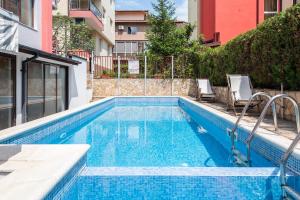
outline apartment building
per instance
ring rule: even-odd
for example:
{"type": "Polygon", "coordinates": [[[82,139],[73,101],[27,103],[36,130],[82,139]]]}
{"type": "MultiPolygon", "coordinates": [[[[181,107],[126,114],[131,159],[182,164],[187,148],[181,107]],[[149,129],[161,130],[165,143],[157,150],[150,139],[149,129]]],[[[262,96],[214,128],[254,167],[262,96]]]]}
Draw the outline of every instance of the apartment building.
{"type": "MultiPolygon", "coordinates": [[[[115,47],[113,50],[114,56],[119,56],[124,57],[131,56],[143,53],[146,49],[146,45],[148,40],[146,36],[146,32],[150,25],[149,25],[148,21],[149,11],[147,10],[116,10],[115,32],[115,36],[116,42],[115,47]]],[[[178,27],[184,26],[187,22],[179,21],[175,21],[178,27]]]]}
{"type": "Polygon", "coordinates": [[[197,26],[194,37],[198,37],[199,35],[203,35],[206,43],[208,43],[213,46],[217,46],[225,43],[238,35],[254,28],[266,19],[275,15],[278,13],[299,2],[300,0],[226,0],[189,0],[189,21],[197,26]]]}
{"type": "Polygon", "coordinates": [[[68,16],[74,19],[76,23],[86,23],[91,30],[93,30],[96,41],[94,54],[98,56],[111,56],[113,47],[115,44],[115,0],[59,0],[56,8],[53,12],[53,15],[59,15],[68,16]]]}
{"type": "Polygon", "coordinates": [[[73,107],[72,101],[80,95],[87,96],[87,92],[77,89],[86,83],[73,79],[79,75],[73,73],[77,70],[78,66],[83,67],[79,58],[76,60],[62,57],[52,54],[52,6],[55,5],[55,1],[49,0],[38,1],[34,0],[0,0],[0,67],[0,130],[16,125],[66,110],[73,107]],[[74,86],[77,90],[77,96],[74,91],[74,86]]]}
{"type": "Polygon", "coordinates": [[[115,32],[116,44],[113,52],[115,56],[119,56],[124,57],[139,54],[144,52],[146,48],[146,44],[147,40],[146,35],[146,31],[149,26],[147,20],[149,12],[146,10],[116,10],[115,32]]]}

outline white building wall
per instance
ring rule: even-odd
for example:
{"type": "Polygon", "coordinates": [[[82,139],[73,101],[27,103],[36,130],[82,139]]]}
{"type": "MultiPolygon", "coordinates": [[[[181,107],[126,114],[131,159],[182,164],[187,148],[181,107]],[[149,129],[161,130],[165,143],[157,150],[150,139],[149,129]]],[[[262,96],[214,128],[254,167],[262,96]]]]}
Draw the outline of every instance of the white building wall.
{"type": "MultiPolygon", "coordinates": [[[[86,104],[90,102],[92,98],[92,90],[87,90],[87,64],[86,60],[76,57],[71,58],[82,63],[78,65],[74,65],[68,64],[61,62],[47,59],[43,58],[37,58],[37,62],[38,61],[60,65],[68,67],[69,71],[69,110],[86,104]]],[[[21,72],[22,66],[22,61],[29,58],[34,56],[22,53],[18,53],[16,57],[16,114],[16,125],[22,124],[22,70],[21,72]]]]}
{"type": "Polygon", "coordinates": [[[74,66],[70,68],[69,69],[69,109],[73,109],[79,107],[88,103],[92,100],[92,90],[88,90],[87,87],[87,75],[88,77],[87,70],[87,64],[86,60],[74,56],[72,59],[76,60],[82,63],[77,66],[74,66]]]}

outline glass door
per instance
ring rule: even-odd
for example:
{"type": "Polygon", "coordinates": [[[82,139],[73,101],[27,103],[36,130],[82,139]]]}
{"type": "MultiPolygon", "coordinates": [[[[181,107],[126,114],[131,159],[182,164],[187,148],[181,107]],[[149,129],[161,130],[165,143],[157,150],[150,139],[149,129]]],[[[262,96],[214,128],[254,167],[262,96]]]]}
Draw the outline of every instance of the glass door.
{"type": "Polygon", "coordinates": [[[9,55],[0,54],[0,130],[7,128],[8,128],[15,125],[15,57],[7,56],[9,55]]]}
{"type": "Polygon", "coordinates": [[[66,110],[68,107],[68,102],[67,97],[68,93],[67,74],[67,68],[55,65],[45,63],[37,62],[32,62],[28,64],[27,77],[27,121],[31,121],[40,118],[66,110]]]}
{"type": "Polygon", "coordinates": [[[27,121],[31,121],[40,118],[44,116],[44,71],[43,64],[41,63],[32,62],[28,64],[27,73],[27,121]]]}

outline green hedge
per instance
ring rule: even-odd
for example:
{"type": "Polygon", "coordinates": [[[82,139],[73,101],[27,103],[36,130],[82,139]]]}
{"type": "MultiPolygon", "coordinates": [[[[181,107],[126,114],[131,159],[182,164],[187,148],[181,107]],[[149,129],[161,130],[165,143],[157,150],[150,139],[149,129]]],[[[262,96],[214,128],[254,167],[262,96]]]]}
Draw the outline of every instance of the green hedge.
{"type": "Polygon", "coordinates": [[[298,4],[282,13],[265,21],[255,29],[240,35],[223,46],[214,49],[210,48],[205,48],[199,53],[194,65],[196,75],[202,77],[208,77],[216,85],[226,85],[226,73],[241,73],[250,75],[255,87],[275,88],[280,89],[280,83],[283,82],[286,89],[300,89],[300,4],[298,4]]]}

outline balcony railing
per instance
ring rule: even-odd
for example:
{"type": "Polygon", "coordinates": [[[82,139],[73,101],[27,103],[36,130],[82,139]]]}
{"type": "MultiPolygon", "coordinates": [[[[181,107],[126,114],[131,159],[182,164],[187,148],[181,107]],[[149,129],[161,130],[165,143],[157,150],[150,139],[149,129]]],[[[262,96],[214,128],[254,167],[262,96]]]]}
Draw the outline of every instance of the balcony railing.
{"type": "Polygon", "coordinates": [[[70,3],[70,10],[89,10],[100,20],[104,17],[103,14],[97,7],[93,2],[92,0],[71,0],[70,3]]]}

